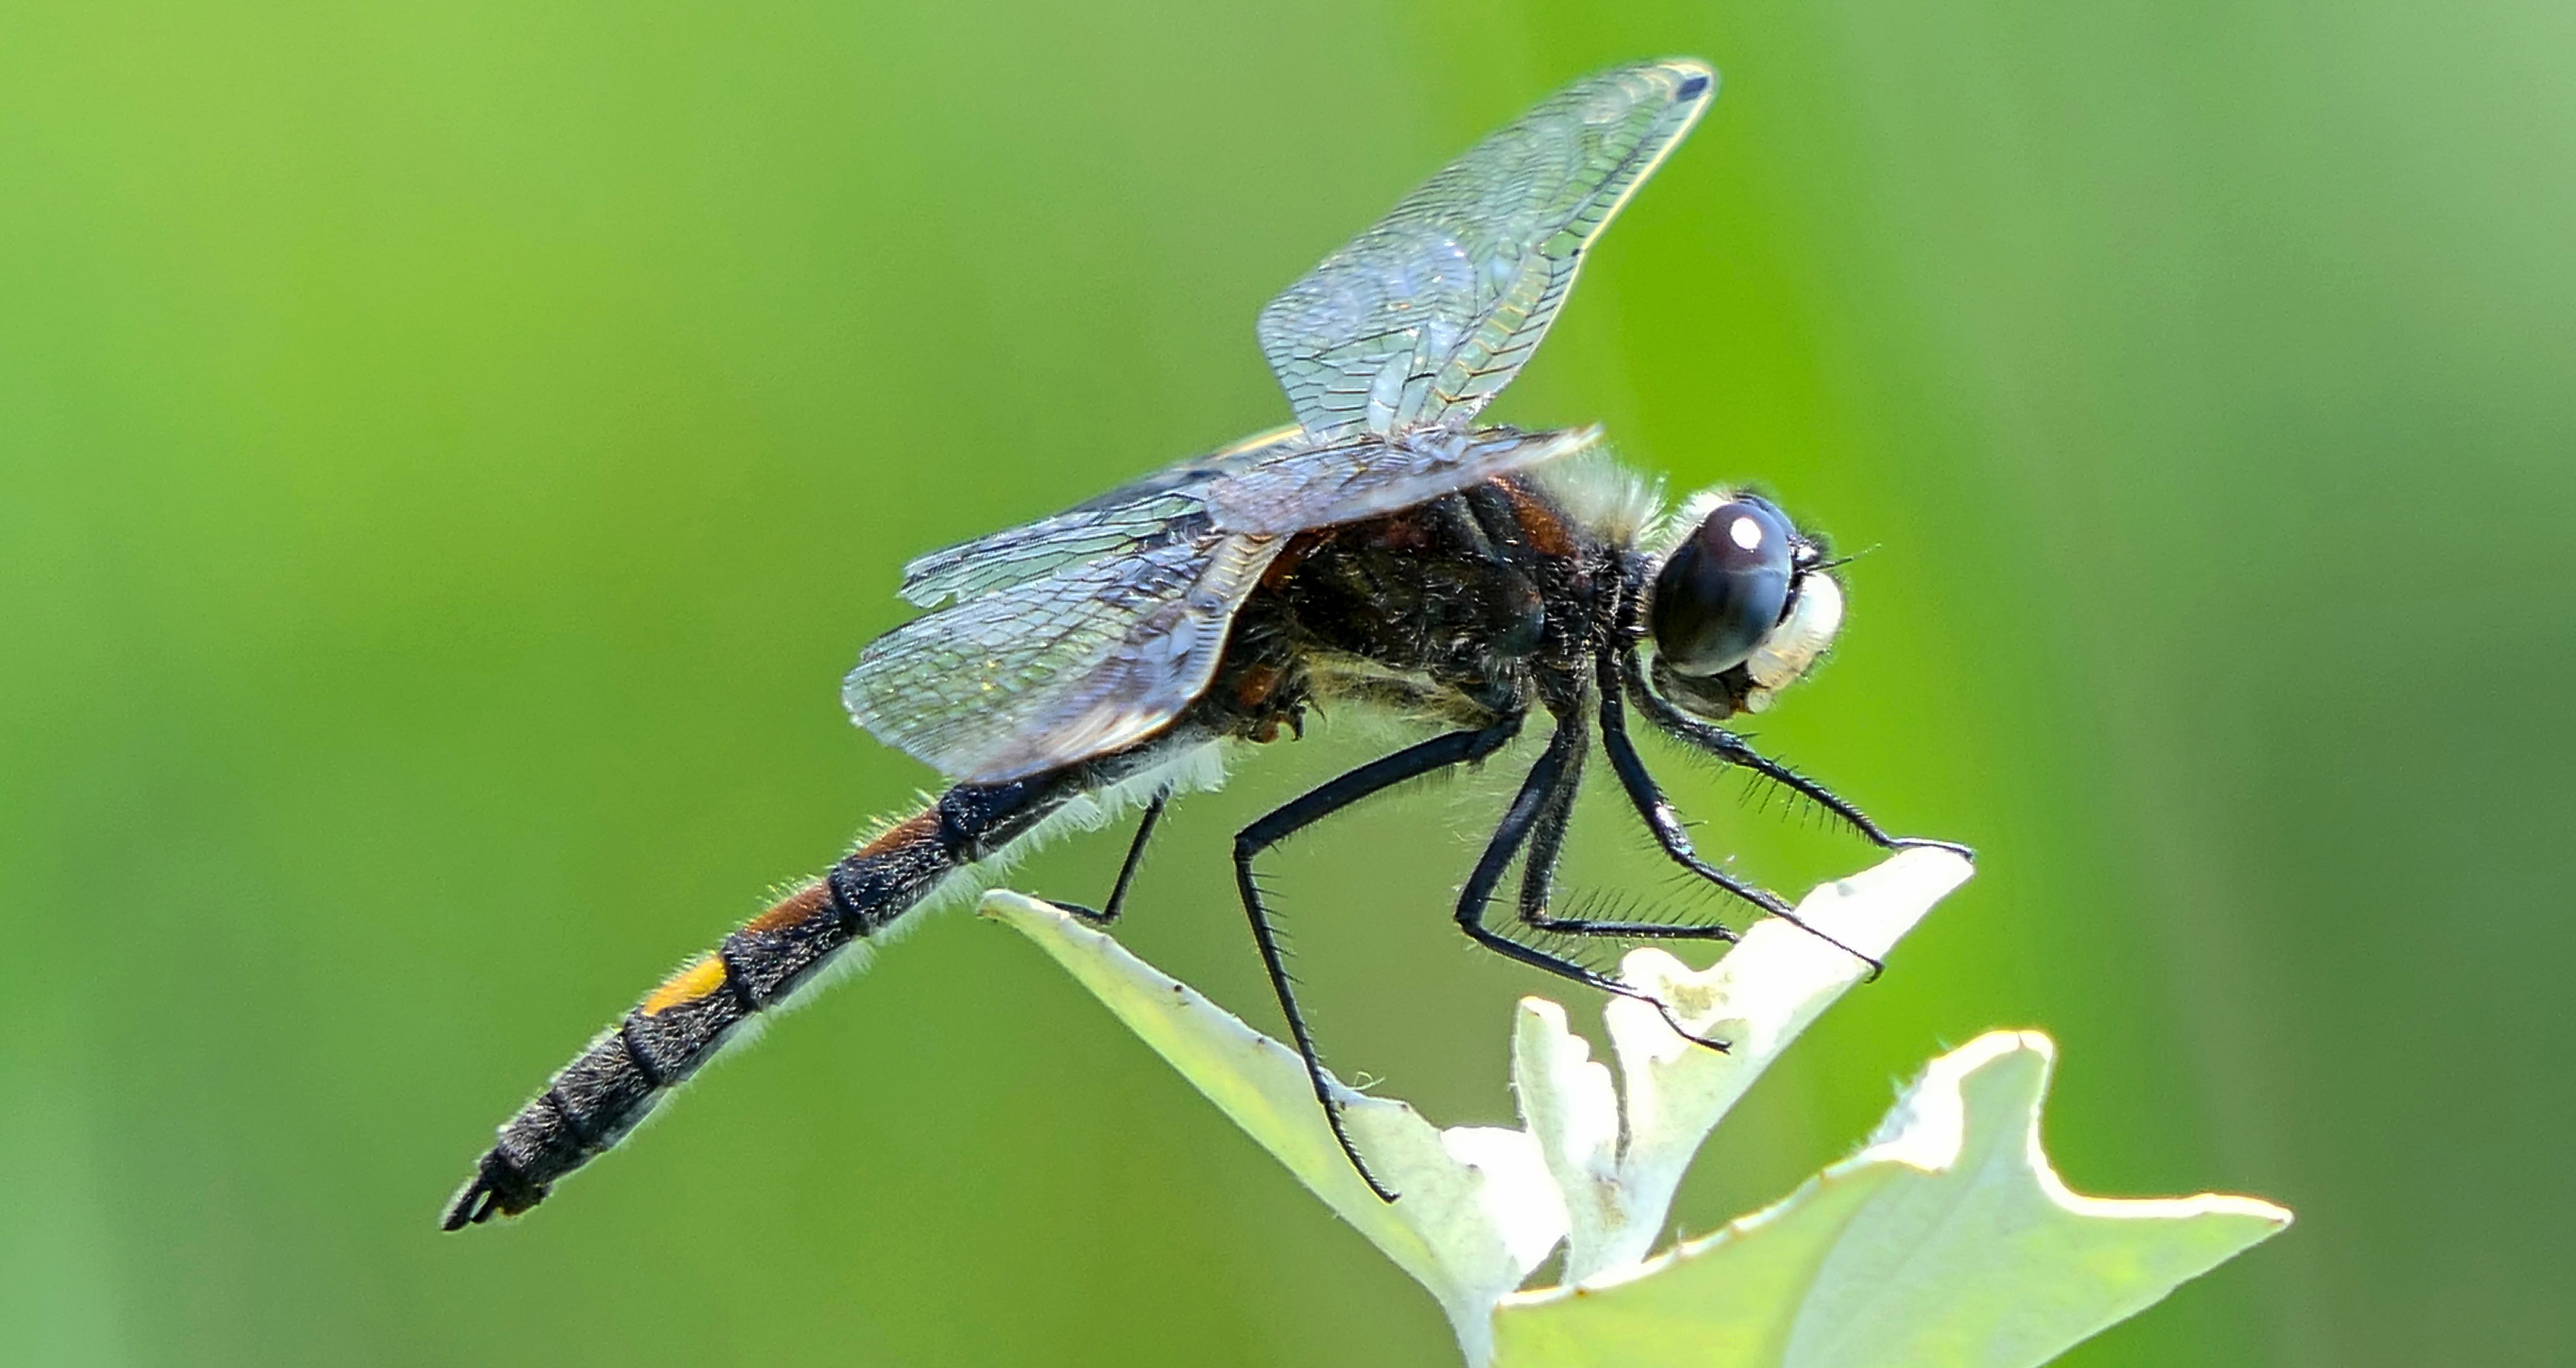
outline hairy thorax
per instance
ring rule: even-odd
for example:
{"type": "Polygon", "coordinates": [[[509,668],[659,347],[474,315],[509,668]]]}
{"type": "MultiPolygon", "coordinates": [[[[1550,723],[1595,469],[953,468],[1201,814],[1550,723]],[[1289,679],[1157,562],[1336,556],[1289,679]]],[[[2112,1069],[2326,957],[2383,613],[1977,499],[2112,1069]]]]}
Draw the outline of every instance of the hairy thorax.
{"type": "Polygon", "coordinates": [[[1578,693],[1587,650],[1600,631],[1593,591],[1601,550],[1537,493],[1516,481],[1496,481],[1386,517],[1301,534],[1282,553],[1238,618],[1212,702],[1237,713],[1229,729],[1240,735],[1274,734],[1307,705],[1351,704],[1449,726],[1478,727],[1578,693]]]}

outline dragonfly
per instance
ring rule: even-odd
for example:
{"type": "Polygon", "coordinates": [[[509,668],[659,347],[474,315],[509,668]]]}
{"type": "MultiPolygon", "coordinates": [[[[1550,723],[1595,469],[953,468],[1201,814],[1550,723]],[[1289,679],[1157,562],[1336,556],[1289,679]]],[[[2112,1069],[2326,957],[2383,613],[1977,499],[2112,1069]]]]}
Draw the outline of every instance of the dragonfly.
{"type": "Polygon", "coordinates": [[[1703,858],[1630,737],[1630,708],[1659,734],[1801,794],[1880,848],[1947,843],[1895,837],[1819,783],[1761,754],[1725,722],[1766,709],[1834,644],[1845,602],[1824,542],[1758,493],[1720,488],[1665,511],[1657,487],[1605,457],[1599,426],[1533,432],[1476,421],[1546,336],[1600,233],[1699,120],[1718,88],[1707,63],[1668,58],[1578,79],[1450,163],[1262,309],[1256,333],[1296,421],[1169,467],[1053,516],[919,557],[905,567],[901,596],[925,612],[865,647],[841,695],[857,725],[943,774],[948,787],[679,969],[598,1036],[505,1124],[441,1216],[447,1230],[529,1211],[562,1179],[611,1148],[746,1027],[865,960],[925,907],[987,887],[1007,861],[1059,830],[1142,808],[1125,860],[1100,906],[1060,905],[1099,925],[1118,921],[1145,848],[1170,800],[1220,781],[1227,751],[1301,732],[1308,712],[1328,706],[1388,711],[1431,734],[1280,805],[1235,835],[1232,865],[1254,944],[1333,1134],[1373,1191],[1395,1201],[1352,1144],[1291,982],[1255,862],[1281,840],[1406,781],[1496,757],[1540,714],[1550,729],[1461,888],[1454,919],[1473,942],[1526,965],[1613,995],[1652,996],[1558,951],[1567,938],[1734,940],[1724,924],[1588,918],[1555,908],[1551,889],[1593,742],[1665,858],[1761,913],[1796,920],[1787,901],[1703,858]],[[1493,909],[1517,860],[1516,919],[1493,909]]]}

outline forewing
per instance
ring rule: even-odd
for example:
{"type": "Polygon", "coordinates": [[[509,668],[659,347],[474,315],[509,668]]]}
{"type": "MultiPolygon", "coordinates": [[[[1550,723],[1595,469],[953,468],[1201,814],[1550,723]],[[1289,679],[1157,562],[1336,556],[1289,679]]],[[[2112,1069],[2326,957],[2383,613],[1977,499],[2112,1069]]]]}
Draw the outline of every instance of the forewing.
{"type": "Polygon", "coordinates": [[[1595,427],[1530,434],[1499,427],[1471,433],[1440,429],[1409,431],[1389,441],[1368,435],[1322,446],[1289,449],[1209,484],[1202,495],[1215,526],[1239,533],[1278,535],[1355,521],[1387,514],[1585,449],[1599,440],[1600,428],[1595,427]]]}
{"type": "Polygon", "coordinates": [[[1116,555],[1070,562],[919,618],[870,644],[845,682],[843,700],[855,720],[881,739],[961,782],[1004,782],[1118,749],[1152,735],[1206,689],[1217,665],[1232,616],[1279,548],[1278,539],[1216,531],[1200,518],[1193,533],[1173,531],[1116,555]]]}
{"type": "Polygon", "coordinates": [[[1233,617],[1290,533],[1383,515],[1580,450],[1598,440],[1598,428],[1531,434],[1499,428],[1475,433],[1434,430],[1313,445],[1299,432],[1267,434],[1177,465],[1054,517],[924,556],[908,566],[903,596],[934,611],[873,641],[845,681],[842,699],[855,721],[883,740],[961,782],[998,783],[1101,755],[1148,738],[1209,687],[1233,617]]]}
{"type": "Polygon", "coordinates": [[[1184,463],[1058,516],[924,557],[909,566],[904,596],[936,610],[872,642],[844,683],[843,702],[859,725],[959,782],[1001,782],[1097,756],[1147,738],[1192,703],[1213,679],[1233,616],[1290,533],[1382,515],[1580,450],[1598,440],[1598,428],[1546,433],[1433,431],[1315,446],[1273,435],[1184,463]]]}
{"type": "Polygon", "coordinates": [[[1271,302],[1258,319],[1259,341],[1307,433],[1321,442],[1360,433],[1394,434],[1408,427],[1471,416],[1513,377],[1551,324],[1590,244],[1638,185],[1689,130],[1715,93],[1715,73],[1696,59],[1672,59],[1606,71],[1568,86],[1440,171],[1377,223],[1271,302]]]}

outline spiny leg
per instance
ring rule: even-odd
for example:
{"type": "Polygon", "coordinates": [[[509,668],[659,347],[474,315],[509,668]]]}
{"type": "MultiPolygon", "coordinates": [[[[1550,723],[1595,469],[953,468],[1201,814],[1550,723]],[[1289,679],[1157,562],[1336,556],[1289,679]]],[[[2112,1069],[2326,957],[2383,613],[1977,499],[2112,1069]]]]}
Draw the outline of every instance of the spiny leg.
{"type": "MultiPolygon", "coordinates": [[[[1516,940],[1484,925],[1492,896],[1516,855],[1541,827],[1550,827],[1549,844],[1561,843],[1563,823],[1570,809],[1586,738],[1579,713],[1560,718],[1548,747],[1529,772],[1461,893],[1455,916],[1463,932],[1489,950],[1557,976],[1608,993],[1633,998],[1655,1007],[1671,1028],[1685,1039],[1724,1053],[1728,1044],[1692,1033],[1655,995],[1559,955],[1516,940]]],[[[1578,920],[1567,923],[1575,934],[1618,935],[1605,923],[1597,930],[1578,920]]],[[[1525,866],[1522,899],[1525,918],[1531,896],[1530,866],[1525,866]]],[[[1541,863],[1541,886],[1557,852],[1551,848],[1541,863]]]]}
{"type": "Polygon", "coordinates": [[[1058,902],[1053,905],[1094,926],[1106,928],[1119,920],[1132,881],[1141,863],[1142,856],[1173,792],[1167,787],[1158,791],[1145,809],[1114,882],[1109,898],[1103,907],[1096,910],[1082,905],[1058,902]]]}
{"type": "Polygon", "coordinates": [[[1698,856],[1677,813],[1645,767],[1627,733],[1615,665],[1606,653],[1600,663],[1601,686],[1599,712],[1605,750],[1634,809],[1670,859],[1691,873],[1842,950],[1867,964],[1874,980],[1883,970],[1883,961],[1859,951],[1803,921],[1785,899],[1717,869],[1698,856]]]}
{"type": "Polygon", "coordinates": [[[1482,759],[1502,748],[1518,731],[1522,720],[1517,715],[1486,729],[1448,733],[1351,770],[1262,817],[1236,835],[1233,856],[1239,890],[1266,972],[1333,1134],[1356,1171],[1379,1198],[1390,1203],[1398,1198],[1369,1171],[1349,1135],[1312,1039],[1296,1001],[1283,956],[1254,876],[1253,859],[1263,850],[1338,811],[1397,784],[1458,764],[1482,759]]]}
{"type": "MultiPolygon", "coordinates": [[[[1530,831],[1519,891],[1519,919],[1537,930],[1560,934],[1641,939],[1698,939],[1731,942],[1738,938],[1730,928],[1716,924],[1697,925],[1600,919],[1557,914],[1551,910],[1552,882],[1581,781],[1586,749],[1575,748],[1530,831]]],[[[1576,725],[1571,717],[1565,725],[1576,725]]]]}
{"type": "Polygon", "coordinates": [[[1574,750],[1542,805],[1528,835],[1519,891],[1519,909],[1523,921],[1537,927],[1547,915],[1553,889],[1553,880],[1561,857],[1581,777],[1587,747],[1574,750]]]}
{"type": "Polygon", "coordinates": [[[1949,850],[1973,861],[1976,851],[1962,844],[1934,839],[1890,836],[1863,812],[1816,781],[1759,754],[1742,736],[1690,715],[1653,691],[1634,652],[1625,655],[1621,669],[1626,693],[1659,729],[1727,764],[1747,769],[1813,800],[1882,850],[1924,847],[1949,850]]]}

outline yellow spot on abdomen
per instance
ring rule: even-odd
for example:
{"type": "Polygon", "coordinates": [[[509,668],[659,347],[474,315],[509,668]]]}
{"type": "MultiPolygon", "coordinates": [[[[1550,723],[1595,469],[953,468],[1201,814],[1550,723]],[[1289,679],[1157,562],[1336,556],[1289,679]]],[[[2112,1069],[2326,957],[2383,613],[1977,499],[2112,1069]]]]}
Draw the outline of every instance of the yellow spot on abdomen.
{"type": "Polygon", "coordinates": [[[647,1016],[657,1015],[673,1007],[703,998],[723,986],[727,972],[720,957],[708,954],[661,983],[643,1002],[641,1008],[647,1016]]]}

